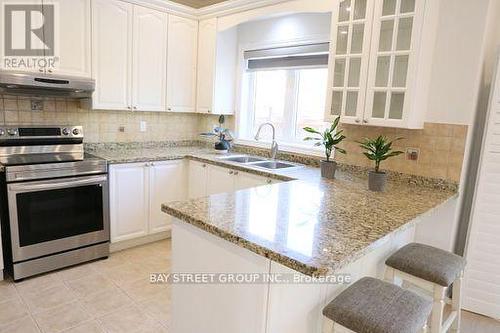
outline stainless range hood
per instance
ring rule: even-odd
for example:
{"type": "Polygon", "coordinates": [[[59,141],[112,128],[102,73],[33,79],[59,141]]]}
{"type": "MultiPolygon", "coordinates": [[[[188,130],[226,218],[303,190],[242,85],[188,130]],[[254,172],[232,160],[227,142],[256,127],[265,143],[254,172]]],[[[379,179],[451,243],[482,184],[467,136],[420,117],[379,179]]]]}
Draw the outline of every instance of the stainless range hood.
{"type": "Polygon", "coordinates": [[[0,94],[19,95],[25,96],[44,97],[50,96],[55,97],[64,97],[82,99],[90,99],[95,88],[95,81],[91,79],[87,78],[69,76],[41,74],[25,72],[4,71],[0,71],[0,94]]]}

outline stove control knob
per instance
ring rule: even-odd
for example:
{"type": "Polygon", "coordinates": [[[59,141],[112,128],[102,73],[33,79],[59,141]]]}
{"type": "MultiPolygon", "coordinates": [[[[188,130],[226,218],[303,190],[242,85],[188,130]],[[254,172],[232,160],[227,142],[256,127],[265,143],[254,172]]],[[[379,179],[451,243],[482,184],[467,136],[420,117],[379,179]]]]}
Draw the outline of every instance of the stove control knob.
{"type": "Polygon", "coordinates": [[[75,135],[76,136],[80,134],[80,130],[78,128],[74,128],[72,132],[74,136],[75,135]]]}
{"type": "Polygon", "coordinates": [[[0,129],[0,136],[4,136],[6,133],[4,129],[0,129]]]}
{"type": "Polygon", "coordinates": [[[62,131],[62,134],[66,136],[67,136],[71,133],[69,129],[68,128],[64,128],[62,131]]]}
{"type": "Polygon", "coordinates": [[[8,129],[7,132],[9,136],[14,136],[18,134],[18,133],[17,129],[11,128],[12,129],[8,129]]]}

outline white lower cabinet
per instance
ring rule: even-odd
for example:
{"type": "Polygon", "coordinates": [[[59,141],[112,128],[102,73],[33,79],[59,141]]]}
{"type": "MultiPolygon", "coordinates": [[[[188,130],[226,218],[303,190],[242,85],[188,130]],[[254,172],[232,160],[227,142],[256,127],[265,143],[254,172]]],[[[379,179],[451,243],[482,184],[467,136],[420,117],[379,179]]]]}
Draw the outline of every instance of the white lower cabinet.
{"type": "Polygon", "coordinates": [[[110,202],[111,242],[115,243],[139,238],[170,230],[172,217],[161,211],[161,205],[166,202],[203,197],[209,195],[245,189],[276,182],[269,178],[195,161],[189,161],[189,165],[183,160],[147,163],[135,163],[111,165],[109,170],[110,186],[110,202]]]}
{"type": "Polygon", "coordinates": [[[207,191],[207,195],[230,192],[234,191],[235,185],[235,171],[230,169],[211,165],[209,165],[208,168],[207,191]]]}
{"type": "Polygon", "coordinates": [[[186,199],[186,191],[184,171],[184,161],[169,161],[165,162],[141,163],[114,165],[110,166],[110,203],[111,243],[128,240],[160,232],[169,230],[171,220],[169,216],[161,212],[161,204],[169,201],[186,199]]]}
{"type": "Polygon", "coordinates": [[[188,195],[190,199],[221,193],[230,192],[254,187],[262,185],[276,183],[277,181],[270,178],[226,168],[195,161],[189,161],[189,193],[188,195]]]}
{"type": "Polygon", "coordinates": [[[158,162],[152,163],[149,169],[149,177],[150,175],[149,186],[150,203],[149,210],[150,214],[149,219],[149,232],[154,233],[169,230],[171,225],[172,217],[166,214],[161,211],[161,205],[167,202],[185,199],[187,193],[186,189],[185,168],[183,161],[170,161],[168,162],[158,162]]]}

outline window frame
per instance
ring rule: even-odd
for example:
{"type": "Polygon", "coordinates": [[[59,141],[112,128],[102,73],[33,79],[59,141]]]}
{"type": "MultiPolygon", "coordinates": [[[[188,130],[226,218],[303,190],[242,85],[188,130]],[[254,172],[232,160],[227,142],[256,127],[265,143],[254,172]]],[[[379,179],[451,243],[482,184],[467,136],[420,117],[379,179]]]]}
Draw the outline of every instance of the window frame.
{"type": "MultiPolygon", "coordinates": [[[[237,82],[236,86],[237,92],[236,100],[235,125],[235,129],[236,137],[234,143],[238,144],[260,148],[269,148],[270,141],[265,140],[257,141],[246,138],[240,136],[242,126],[241,123],[245,117],[246,122],[253,122],[253,119],[250,119],[251,114],[247,112],[249,98],[247,92],[249,91],[245,77],[247,64],[244,56],[244,52],[259,49],[274,48],[294,46],[300,44],[313,44],[330,43],[331,41],[325,38],[304,38],[291,41],[275,42],[255,43],[239,45],[238,56],[239,69],[237,75],[237,82]]],[[[324,155],[324,151],[323,147],[318,147],[310,146],[293,142],[281,142],[277,140],[281,151],[304,154],[320,157],[324,155]]],[[[326,94],[328,99],[329,85],[325,87],[326,94]]],[[[309,67],[314,69],[314,66],[309,67]]]]}

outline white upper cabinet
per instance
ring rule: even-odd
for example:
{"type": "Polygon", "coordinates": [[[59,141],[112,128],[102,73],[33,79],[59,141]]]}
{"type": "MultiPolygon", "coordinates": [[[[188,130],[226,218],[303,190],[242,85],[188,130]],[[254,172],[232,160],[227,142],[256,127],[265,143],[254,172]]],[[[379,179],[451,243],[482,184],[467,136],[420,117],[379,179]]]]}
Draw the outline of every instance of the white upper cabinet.
{"type": "Polygon", "coordinates": [[[214,84],[216,60],[217,36],[217,18],[200,21],[199,26],[198,53],[198,62],[197,93],[197,112],[202,113],[212,113],[213,109],[214,93],[214,84]]]}
{"type": "Polygon", "coordinates": [[[344,123],[407,128],[423,128],[428,98],[428,89],[432,66],[432,57],[437,26],[438,2],[429,0],[346,0],[338,2],[338,12],[334,14],[333,45],[331,49],[330,70],[330,93],[328,107],[328,120],[340,114],[344,123]]]}
{"type": "Polygon", "coordinates": [[[217,18],[199,21],[198,58],[197,93],[197,112],[202,113],[231,115],[235,113],[235,85],[237,73],[237,43],[238,39],[237,34],[237,29],[235,28],[219,32],[217,30],[217,18]]]}
{"type": "Polygon", "coordinates": [[[91,77],[91,0],[43,0],[44,10],[46,5],[50,4],[54,4],[56,9],[59,13],[58,18],[54,22],[60,26],[54,30],[59,34],[55,36],[55,56],[59,58],[55,63],[55,69],[48,69],[49,73],[78,76],[91,77]]]}
{"type": "Polygon", "coordinates": [[[94,109],[126,110],[139,111],[166,111],[166,81],[167,25],[168,17],[166,13],[114,0],[94,0],[93,11],[93,76],[96,81],[96,89],[93,100],[94,109]]]}
{"type": "MultiPolygon", "coordinates": [[[[33,25],[42,26],[43,39],[48,38],[48,21],[43,22],[45,16],[50,17],[50,11],[53,7],[54,21],[54,46],[53,55],[44,50],[43,40],[32,39],[39,50],[37,58],[41,61],[36,62],[34,67],[17,66],[15,67],[5,66],[3,60],[0,64],[1,69],[20,71],[38,72],[52,74],[91,77],[91,0],[8,0],[6,4],[35,5],[35,9],[40,11],[40,15],[32,14],[33,25]],[[44,63],[50,64],[46,67],[41,67],[44,63]]],[[[12,30],[16,34],[13,41],[25,41],[24,34],[24,27],[17,25],[17,29],[12,30]]],[[[0,54],[4,54],[5,40],[4,26],[3,21],[0,27],[0,54]]],[[[0,9],[1,18],[4,18],[3,5],[0,9]]],[[[33,56],[22,56],[24,60],[33,56]]]]}
{"type": "Polygon", "coordinates": [[[121,1],[111,0],[93,0],[93,31],[92,38],[93,42],[92,55],[92,67],[93,77],[96,81],[96,88],[93,100],[93,109],[99,109],[124,110],[131,110],[131,82],[132,50],[131,45],[132,39],[133,9],[133,5],[121,1]]]}
{"type": "Polygon", "coordinates": [[[134,110],[147,111],[166,111],[166,70],[167,48],[167,14],[162,12],[138,6],[134,6],[133,41],[133,55],[132,60],[133,64],[132,73],[132,105],[134,110]]]}
{"type": "Polygon", "coordinates": [[[167,110],[174,112],[195,112],[196,108],[197,45],[198,43],[198,22],[190,19],[169,15],[168,30],[167,78],[167,110]]]}
{"type": "Polygon", "coordinates": [[[369,62],[370,58],[370,41],[372,25],[371,19],[374,1],[360,0],[347,0],[338,2],[337,10],[333,11],[332,37],[330,61],[329,91],[328,119],[341,115],[343,122],[354,123],[360,123],[364,112],[365,96],[369,62]]]}

